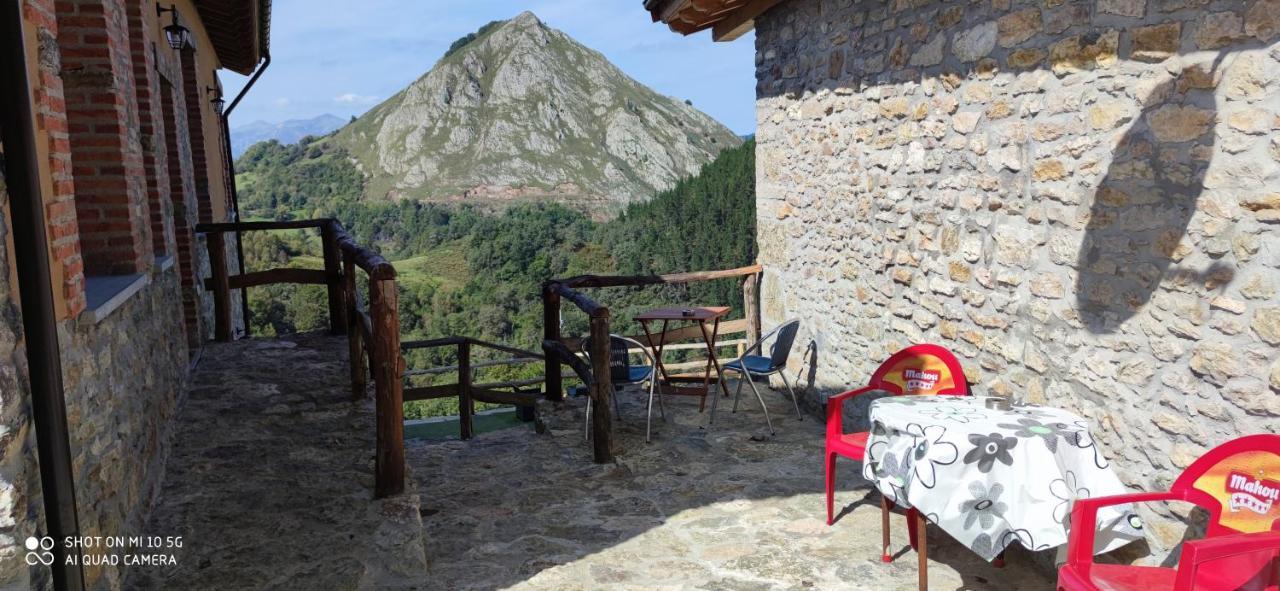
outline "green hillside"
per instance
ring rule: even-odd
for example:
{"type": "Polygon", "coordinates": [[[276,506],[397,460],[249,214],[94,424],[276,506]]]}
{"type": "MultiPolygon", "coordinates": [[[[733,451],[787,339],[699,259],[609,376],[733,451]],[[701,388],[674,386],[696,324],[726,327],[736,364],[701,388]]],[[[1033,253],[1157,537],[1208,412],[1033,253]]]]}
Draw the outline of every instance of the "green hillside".
{"type": "MultiPolygon", "coordinates": [[[[361,199],[360,184],[348,185],[359,173],[337,147],[305,141],[290,147],[271,142],[252,147],[239,162],[242,206],[247,216],[277,220],[327,216],[339,218],[359,242],[372,245],[394,263],[399,273],[401,322],[405,339],[463,334],[537,350],[541,337],[540,285],[545,279],[581,274],[637,274],[728,268],[749,264],[755,259],[754,141],[727,150],[700,171],[644,203],[630,205],[615,220],[597,223],[581,212],[553,203],[522,203],[495,214],[470,207],[407,202],[391,203],[361,199]]],[[[324,288],[320,286],[276,285],[249,290],[253,331],[258,335],[321,329],[328,325],[324,288]]],[[[615,310],[616,331],[638,331],[627,319],[640,309],[662,305],[709,304],[732,305],[740,316],[741,292],[736,279],[681,286],[604,290],[592,294],[615,310]]],[[[301,230],[246,234],[246,258],[250,271],[279,266],[321,267],[318,238],[301,230]]],[[[487,369],[479,379],[488,381],[540,375],[540,366],[487,369]]],[[[407,406],[410,416],[449,414],[457,410],[450,400],[439,400],[407,406]]],[[[450,351],[413,352],[410,368],[452,364],[450,351]]],[[[566,306],[564,333],[585,334],[586,318],[566,306]]]]}

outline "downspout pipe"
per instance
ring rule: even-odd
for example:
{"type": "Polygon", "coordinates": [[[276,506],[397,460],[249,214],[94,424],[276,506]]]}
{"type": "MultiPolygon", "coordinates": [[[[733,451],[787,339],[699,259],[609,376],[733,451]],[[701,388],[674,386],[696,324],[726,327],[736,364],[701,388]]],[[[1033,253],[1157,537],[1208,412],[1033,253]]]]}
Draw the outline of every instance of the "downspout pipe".
{"type": "Polygon", "coordinates": [[[78,564],[67,564],[66,537],[79,537],[77,512],[70,446],[46,232],[27,65],[21,0],[0,0],[0,139],[4,147],[4,169],[12,219],[11,225],[15,250],[11,259],[16,268],[23,330],[31,393],[31,410],[34,423],[47,534],[55,540],[51,550],[54,560],[50,566],[54,589],[79,591],[84,588],[83,574],[78,564]]]}
{"type": "MultiPolygon", "coordinates": [[[[230,174],[230,181],[229,185],[235,222],[241,222],[241,216],[235,167],[231,147],[231,139],[229,125],[229,117],[232,112],[269,66],[271,62],[270,53],[264,53],[264,60],[249,80],[221,115],[222,132],[224,140],[224,160],[230,174]]],[[[251,332],[250,311],[247,288],[241,288],[241,295],[245,334],[249,336],[251,332]]],[[[245,274],[245,259],[241,231],[236,230],[236,245],[239,270],[239,274],[245,274]]]]}

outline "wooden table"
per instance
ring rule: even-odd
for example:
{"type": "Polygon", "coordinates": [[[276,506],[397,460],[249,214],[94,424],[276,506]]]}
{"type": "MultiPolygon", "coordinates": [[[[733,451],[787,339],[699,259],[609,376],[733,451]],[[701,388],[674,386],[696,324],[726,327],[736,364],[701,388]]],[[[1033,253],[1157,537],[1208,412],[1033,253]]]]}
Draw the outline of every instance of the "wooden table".
{"type": "Polygon", "coordinates": [[[724,396],[729,397],[728,388],[720,378],[721,370],[714,346],[720,321],[730,311],[730,307],[692,307],[690,308],[661,308],[648,311],[635,317],[644,329],[649,345],[653,348],[656,367],[663,380],[659,385],[662,394],[693,396],[700,397],[699,409],[701,413],[705,408],[705,398],[710,390],[711,370],[715,368],[715,381],[719,384],[724,396]],[[668,324],[672,322],[697,323],[707,347],[708,358],[702,379],[690,376],[669,376],[662,361],[668,324]],[[661,329],[656,339],[650,329],[650,322],[661,321],[661,329]],[[675,382],[699,382],[698,386],[676,386],[675,382]],[[708,321],[712,324],[710,333],[707,328],[708,321]]]}

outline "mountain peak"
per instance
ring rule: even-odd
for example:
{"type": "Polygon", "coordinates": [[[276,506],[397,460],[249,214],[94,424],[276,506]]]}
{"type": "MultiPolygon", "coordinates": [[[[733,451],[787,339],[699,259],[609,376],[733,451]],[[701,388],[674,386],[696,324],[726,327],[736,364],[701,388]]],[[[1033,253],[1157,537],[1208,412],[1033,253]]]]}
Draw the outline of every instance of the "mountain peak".
{"type": "Polygon", "coordinates": [[[588,48],[526,11],[507,21],[497,21],[459,40],[426,75],[338,132],[333,141],[346,147],[366,176],[365,197],[376,199],[402,199],[497,204],[519,199],[549,199],[570,203],[602,215],[620,210],[628,202],[644,200],[683,177],[693,175],[721,150],[742,143],[730,130],[684,102],[658,94],[627,76],[598,52],[588,48]]]}
{"type": "Polygon", "coordinates": [[[508,23],[526,25],[530,24],[543,25],[542,21],[531,11],[526,10],[508,21],[508,23]]]}

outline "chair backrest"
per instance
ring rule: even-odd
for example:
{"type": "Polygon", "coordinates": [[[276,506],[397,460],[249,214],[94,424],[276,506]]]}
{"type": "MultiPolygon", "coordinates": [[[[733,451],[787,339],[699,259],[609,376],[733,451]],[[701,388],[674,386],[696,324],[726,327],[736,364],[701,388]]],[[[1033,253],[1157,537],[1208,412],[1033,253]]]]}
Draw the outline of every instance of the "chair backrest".
{"type": "MultiPolygon", "coordinates": [[[[630,349],[637,348],[646,356],[651,356],[646,348],[639,342],[625,337],[610,334],[610,381],[617,383],[628,383],[631,379],[630,349]]],[[[591,343],[589,337],[582,340],[582,350],[590,359],[591,343]]]]}
{"type": "Polygon", "coordinates": [[[896,395],[951,395],[964,396],[970,394],[963,370],[958,360],[949,350],[935,344],[917,344],[898,351],[882,364],[873,375],[869,385],[896,395]]]}
{"type": "Polygon", "coordinates": [[[781,325],[773,331],[777,335],[771,347],[770,352],[770,364],[771,368],[778,368],[786,365],[788,359],[800,326],[800,320],[790,320],[781,325]]]}
{"type": "Polygon", "coordinates": [[[1190,501],[1208,510],[1211,516],[1206,533],[1210,537],[1235,533],[1252,533],[1268,531],[1280,521],[1280,434],[1259,434],[1234,439],[1211,450],[1194,462],[1180,475],[1171,488],[1171,492],[1186,494],[1190,501]]]}

